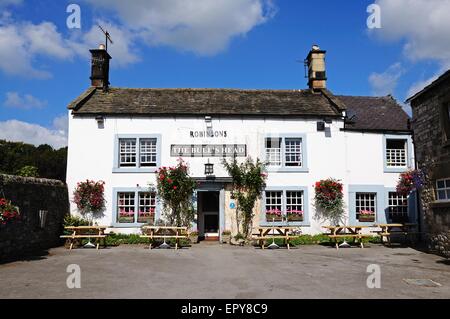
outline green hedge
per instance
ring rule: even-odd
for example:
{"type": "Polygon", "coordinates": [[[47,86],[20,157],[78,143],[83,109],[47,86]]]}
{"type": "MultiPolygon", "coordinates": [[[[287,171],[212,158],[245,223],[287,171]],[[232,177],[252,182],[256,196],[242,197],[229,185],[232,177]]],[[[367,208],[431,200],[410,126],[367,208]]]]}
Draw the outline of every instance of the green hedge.
{"type": "MultiPolygon", "coordinates": [[[[317,235],[301,235],[293,239],[291,239],[290,243],[295,246],[300,245],[306,245],[325,244],[329,244],[331,243],[330,239],[327,235],[323,234],[317,235]]],[[[367,237],[362,239],[363,243],[379,243],[382,241],[378,235],[373,237],[367,237]]],[[[275,239],[275,243],[278,245],[283,245],[284,241],[283,239],[275,239]]],[[[349,237],[345,239],[347,242],[352,243],[354,238],[349,237]]],[[[266,242],[271,243],[274,239],[267,239],[266,242]]],[[[344,238],[341,238],[337,241],[344,242],[344,238]]],[[[255,245],[257,244],[255,241],[255,245]]]]}

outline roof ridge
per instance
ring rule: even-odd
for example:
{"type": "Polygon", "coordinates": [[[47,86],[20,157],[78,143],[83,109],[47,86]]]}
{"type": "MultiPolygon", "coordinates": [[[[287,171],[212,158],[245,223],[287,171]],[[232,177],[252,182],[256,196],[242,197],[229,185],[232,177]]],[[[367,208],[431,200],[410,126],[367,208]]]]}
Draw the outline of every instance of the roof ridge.
{"type": "Polygon", "coordinates": [[[308,89],[250,89],[228,88],[139,88],[117,87],[109,87],[109,90],[137,90],[135,91],[144,90],[152,90],[159,91],[157,90],[182,91],[225,91],[248,92],[263,92],[261,91],[268,92],[304,92],[306,93],[311,91],[308,89]]]}

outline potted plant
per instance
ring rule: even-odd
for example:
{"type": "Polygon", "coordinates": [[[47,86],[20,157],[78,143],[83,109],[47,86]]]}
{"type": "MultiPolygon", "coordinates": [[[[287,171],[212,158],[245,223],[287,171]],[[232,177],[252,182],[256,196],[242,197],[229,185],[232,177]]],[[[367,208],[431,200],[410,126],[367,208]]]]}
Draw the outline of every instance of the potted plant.
{"type": "Polygon", "coordinates": [[[272,209],[274,210],[267,210],[266,213],[266,221],[269,222],[277,222],[282,221],[282,213],[281,211],[277,209],[272,209]]]}
{"type": "Polygon", "coordinates": [[[243,246],[245,243],[245,238],[246,238],[243,234],[239,233],[236,236],[232,237],[231,241],[229,242],[233,245],[243,246]]]}
{"type": "Polygon", "coordinates": [[[79,182],[73,194],[74,198],[73,200],[77,206],[77,208],[82,215],[90,218],[91,225],[96,214],[101,213],[105,209],[104,188],[105,182],[101,181],[96,181],[87,180],[84,182],[79,182]]]}
{"type": "Polygon", "coordinates": [[[138,216],[138,223],[142,223],[149,224],[153,225],[155,221],[155,213],[154,208],[150,208],[152,209],[142,210],[140,210],[138,216]]]}
{"type": "Polygon", "coordinates": [[[4,225],[10,222],[16,221],[20,219],[20,215],[18,207],[12,205],[11,201],[8,200],[4,198],[0,198],[0,225],[4,225]]]}
{"type": "Polygon", "coordinates": [[[361,210],[359,213],[359,215],[358,220],[361,222],[375,222],[375,212],[367,210],[361,210]]]}
{"type": "Polygon", "coordinates": [[[134,223],[134,210],[131,210],[127,212],[123,209],[121,209],[119,213],[119,223],[134,223]]]}
{"type": "Polygon", "coordinates": [[[287,213],[287,220],[290,221],[299,221],[299,222],[304,220],[304,212],[300,210],[289,210],[285,213],[287,213]]]}
{"type": "Polygon", "coordinates": [[[344,209],[343,190],[343,184],[339,180],[332,178],[327,179],[316,182],[314,186],[315,192],[315,197],[316,219],[322,219],[327,220],[334,225],[338,225],[343,222],[344,217],[345,213],[344,209]]]}
{"type": "Polygon", "coordinates": [[[397,183],[396,190],[399,194],[407,195],[415,189],[419,190],[423,188],[426,183],[426,175],[424,171],[425,170],[418,169],[414,170],[409,170],[403,173],[401,173],[399,179],[397,183]]]}
{"type": "Polygon", "coordinates": [[[191,231],[189,234],[189,240],[192,244],[196,244],[198,243],[198,239],[199,235],[198,231],[191,231]]]}
{"type": "Polygon", "coordinates": [[[231,240],[231,231],[227,230],[224,230],[222,233],[222,243],[224,243],[229,244],[231,240]]]}

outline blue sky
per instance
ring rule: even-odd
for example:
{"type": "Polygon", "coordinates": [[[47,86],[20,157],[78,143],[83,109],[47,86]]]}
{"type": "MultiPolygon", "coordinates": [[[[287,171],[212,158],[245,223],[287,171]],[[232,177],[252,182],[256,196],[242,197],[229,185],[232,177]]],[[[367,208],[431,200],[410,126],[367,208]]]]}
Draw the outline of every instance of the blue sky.
{"type": "Polygon", "coordinates": [[[312,44],[318,44],[327,51],[328,88],[335,94],[358,95],[382,95],[393,94],[400,102],[450,67],[450,40],[446,31],[450,29],[450,0],[314,0],[166,0],[136,1],[106,0],[56,1],[47,0],[0,0],[0,138],[26,141],[34,144],[48,143],[57,147],[65,145],[67,125],[66,105],[89,86],[89,50],[105,40],[95,24],[100,23],[110,30],[114,43],[109,49],[112,56],[111,85],[126,87],[199,87],[299,89],[306,88],[303,64],[296,62],[305,58],[312,44]],[[68,29],[66,8],[71,2],[81,7],[81,29],[68,29]],[[381,8],[381,28],[370,30],[367,26],[367,7],[375,2],[381,8]]]}

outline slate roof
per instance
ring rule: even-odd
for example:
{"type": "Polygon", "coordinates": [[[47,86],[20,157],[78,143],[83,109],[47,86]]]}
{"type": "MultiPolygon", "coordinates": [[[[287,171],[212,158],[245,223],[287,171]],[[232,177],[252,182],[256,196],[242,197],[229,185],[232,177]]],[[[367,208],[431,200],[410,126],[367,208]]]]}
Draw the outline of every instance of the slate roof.
{"type": "Polygon", "coordinates": [[[100,114],[127,115],[131,114],[136,115],[246,115],[309,116],[340,116],[340,112],[346,107],[328,91],[324,90],[318,93],[314,93],[309,90],[250,90],[228,89],[146,89],[112,88],[106,93],[100,89],[90,88],[68,106],[76,114],[82,115],[87,114],[91,115],[100,114]]]}
{"type": "Polygon", "coordinates": [[[346,129],[357,130],[388,131],[411,131],[408,127],[408,121],[410,118],[400,105],[391,96],[379,97],[355,96],[337,96],[347,107],[347,115],[349,119],[345,126],[346,129]]]}
{"type": "Polygon", "coordinates": [[[165,116],[169,115],[190,116],[195,115],[244,116],[297,116],[340,117],[342,111],[346,110],[348,117],[353,119],[345,125],[346,129],[360,130],[409,131],[407,122],[409,118],[400,105],[390,96],[382,97],[336,96],[326,89],[315,92],[308,90],[251,90],[229,89],[154,89],[110,88],[106,93],[100,88],[91,87],[82,94],[67,107],[76,115],[104,115],[165,116]]]}

